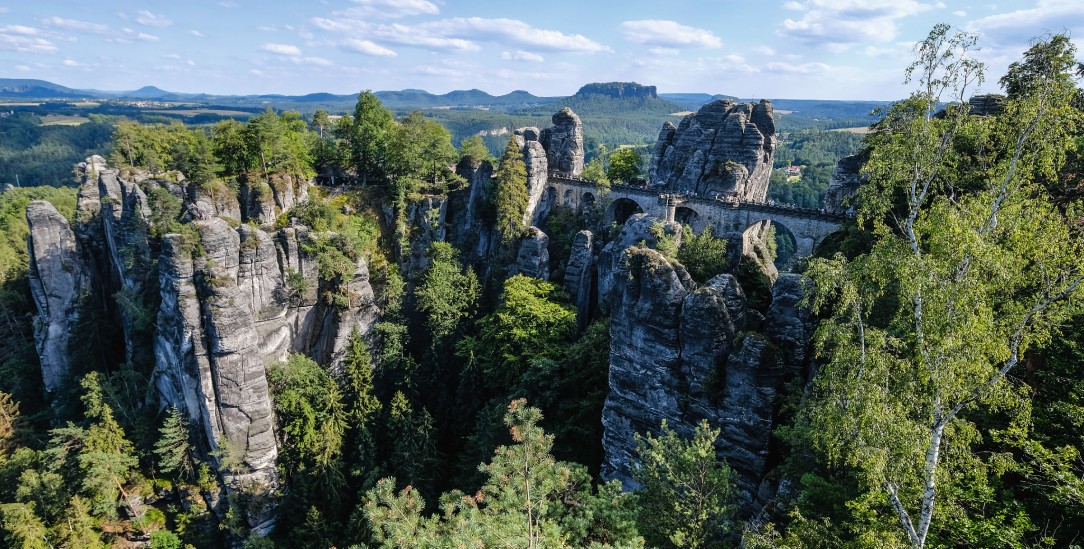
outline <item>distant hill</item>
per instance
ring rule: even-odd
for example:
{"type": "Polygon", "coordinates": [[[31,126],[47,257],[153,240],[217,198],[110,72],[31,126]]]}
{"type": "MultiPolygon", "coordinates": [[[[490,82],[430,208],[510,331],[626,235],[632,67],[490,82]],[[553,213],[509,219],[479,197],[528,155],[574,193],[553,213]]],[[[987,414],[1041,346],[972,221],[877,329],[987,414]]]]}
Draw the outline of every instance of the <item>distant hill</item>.
{"type": "Polygon", "coordinates": [[[85,96],[77,90],[42,80],[30,79],[16,79],[0,78],[0,97],[11,98],[38,98],[42,99],[63,98],[77,98],[85,96]]]}

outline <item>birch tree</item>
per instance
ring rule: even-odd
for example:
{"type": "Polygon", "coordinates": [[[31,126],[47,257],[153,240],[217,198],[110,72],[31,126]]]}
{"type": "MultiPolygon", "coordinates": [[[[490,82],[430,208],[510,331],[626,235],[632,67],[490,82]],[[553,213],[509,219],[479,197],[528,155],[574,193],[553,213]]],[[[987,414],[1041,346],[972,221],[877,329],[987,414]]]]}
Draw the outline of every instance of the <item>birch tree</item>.
{"type": "Polygon", "coordinates": [[[1003,112],[995,116],[972,116],[966,100],[983,77],[983,67],[971,57],[976,38],[939,24],[916,48],[917,59],[907,72],[918,88],[911,96],[888,109],[869,140],[871,156],[866,168],[871,182],[860,195],[859,223],[872,226],[876,239],[869,253],[849,261],[841,256],[811,264],[810,274],[817,283],[811,304],[826,318],[815,335],[821,367],[808,413],[811,439],[833,464],[851,467],[869,490],[887,502],[911,548],[926,547],[942,515],[968,513],[946,490],[965,473],[985,472],[995,467],[990,458],[972,451],[983,435],[968,419],[973,413],[1009,411],[1026,399],[1026,392],[1012,375],[1030,347],[1046,342],[1075,309],[1084,275],[1084,251],[1075,204],[1054,205],[1043,182],[1056,178],[1080,115],[1070,104],[1077,91],[1071,79],[1052,71],[1036,71],[1034,85],[1006,101],[1003,112]]]}

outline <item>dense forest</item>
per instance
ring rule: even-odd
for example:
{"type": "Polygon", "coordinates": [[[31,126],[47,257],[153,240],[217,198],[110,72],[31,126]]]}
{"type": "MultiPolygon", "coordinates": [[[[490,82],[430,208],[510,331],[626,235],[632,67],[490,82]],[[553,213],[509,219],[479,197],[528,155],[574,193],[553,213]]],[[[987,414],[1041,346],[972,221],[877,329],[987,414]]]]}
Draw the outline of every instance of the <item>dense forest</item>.
{"type": "MultiPolygon", "coordinates": [[[[608,389],[612,319],[601,313],[584,317],[561,287],[577,231],[594,228],[602,244],[618,241],[621,225],[599,227],[603,209],[555,209],[546,220],[549,277],[536,278],[519,271],[520,242],[531,238],[523,147],[510,134],[481,138],[465,113],[395,115],[373,93],[361,92],[353,112],[339,118],[269,110],[204,126],[98,119],[78,127],[43,126],[30,114],[0,118],[7,136],[0,157],[5,172],[36,174],[0,197],[0,497],[0,538],[7,547],[297,548],[362,547],[1068,547],[1084,543],[1084,378],[1082,370],[1084,243],[1080,222],[1084,160],[1084,67],[1064,34],[1040,39],[999,81],[1007,95],[1001,113],[972,116],[965,94],[984,68],[966,55],[975,39],[940,25],[918,46],[913,95],[887,108],[868,134],[794,130],[781,143],[775,166],[802,165],[801,181],[772,180],[770,198],[804,207],[820,206],[834,162],[861,149],[868,157],[853,219],[798,266],[811,288],[803,304],[816,331],[810,346],[815,366],[794,380],[770,435],[781,495],[749,515],[732,466],[716,456],[720,427],[704,423],[682,433],[665,422],[635,438],[635,492],[601,479],[604,458],[602,412],[608,389]],[[268,493],[243,483],[252,466],[225,437],[210,444],[181,409],[160,402],[154,383],[160,368],[147,348],[158,323],[164,266],[179,249],[202,266],[192,276],[208,294],[231,284],[202,243],[208,224],[185,208],[190,194],[223,205],[217,220],[246,236],[263,230],[302,233],[297,246],[317,266],[313,281],[288,270],[284,300],[340,312],[357,306],[357,265],[365,265],[380,319],[369,334],[352,332],[335,367],[298,351],[262,371],[271,400],[277,486],[268,493]],[[108,164],[145,193],[148,218],[124,227],[147,235],[145,248],[128,245],[121,264],[151,281],[138,292],[81,295],[70,375],[46,390],[34,337],[41,328],[29,284],[27,204],[47,200],[72,227],[86,227],[71,180],[73,160],[107,150],[108,164]],[[479,257],[477,239],[457,248],[429,216],[468,193],[479,192],[495,239],[479,257]],[[311,181],[318,181],[291,208],[263,208],[311,181]],[[251,517],[271,514],[273,529],[252,524],[251,517]],[[459,135],[441,123],[455,119],[470,129],[459,135]],[[472,189],[477,173],[492,173],[484,188],[472,189]]],[[[771,278],[751,263],[729,261],[727,242],[708,231],[679,238],[659,223],[641,245],[685,270],[693,286],[734,273],[762,324],[772,297],[771,278]]],[[[584,173],[603,196],[610,181],[635,181],[643,162],[638,150],[595,138],[584,173]]],[[[617,143],[634,144],[647,115],[621,118],[611,97],[590,96],[581,104],[617,143]]],[[[254,255],[261,245],[254,235],[239,244],[254,255]]],[[[656,126],[673,104],[660,102],[652,122],[656,126]]],[[[541,110],[525,114],[533,125],[547,125],[541,110]]],[[[92,162],[80,177],[98,177],[92,162]]]]}

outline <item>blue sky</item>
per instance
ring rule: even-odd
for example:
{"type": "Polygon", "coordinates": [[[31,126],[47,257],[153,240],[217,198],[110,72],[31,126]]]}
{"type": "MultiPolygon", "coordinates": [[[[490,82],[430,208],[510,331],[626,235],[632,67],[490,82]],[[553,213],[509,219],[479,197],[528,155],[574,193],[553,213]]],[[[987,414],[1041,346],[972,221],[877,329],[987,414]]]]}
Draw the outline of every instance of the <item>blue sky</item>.
{"type": "Polygon", "coordinates": [[[436,93],[476,87],[497,95],[521,88],[537,95],[568,95],[589,81],[634,81],[657,86],[660,92],[708,92],[760,98],[895,99],[907,94],[902,79],[914,42],[924,37],[935,23],[944,22],[980,34],[981,57],[990,67],[985,89],[992,91],[1008,63],[1018,58],[1033,36],[1069,30],[1078,46],[1084,46],[1084,0],[1018,0],[992,3],[952,0],[793,0],[758,2],[747,0],[626,0],[619,2],[548,0],[541,2],[461,0],[331,0],[307,2],[275,0],[62,0],[58,1],[0,0],[0,77],[44,79],[72,87],[120,90],[153,85],[172,91],[226,94],[334,92],[420,88],[436,93]]]}

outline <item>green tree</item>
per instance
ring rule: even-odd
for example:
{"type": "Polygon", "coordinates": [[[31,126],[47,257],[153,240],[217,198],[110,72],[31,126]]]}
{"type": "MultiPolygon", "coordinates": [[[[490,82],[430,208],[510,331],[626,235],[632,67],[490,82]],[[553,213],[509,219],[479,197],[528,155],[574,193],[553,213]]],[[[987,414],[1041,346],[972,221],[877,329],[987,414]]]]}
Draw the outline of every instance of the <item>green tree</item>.
{"type": "Polygon", "coordinates": [[[356,104],[348,139],[350,163],[365,186],[371,178],[381,179],[385,177],[386,161],[389,151],[390,135],[394,130],[394,120],[391,112],[384,108],[380,100],[369,90],[360,93],[356,104]]]}
{"type": "Polygon", "coordinates": [[[272,365],[268,370],[267,376],[276,418],[280,426],[280,467],[289,477],[303,469],[314,468],[329,490],[337,489],[342,483],[340,459],[346,422],[346,416],[338,386],[327,372],[311,359],[301,354],[293,354],[286,362],[272,365]]]}
{"type": "Polygon", "coordinates": [[[694,279],[702,283],[706,282],[715,276],[724,272],[728,264],[727,253],[727,240],[714,238],[712,226],[708,226],[698,236],[687,224],[682,232],[683,241],[677,255],[679,261],[694,279]]]}
{"type": "Polygon", "coordinates": [[[386,165],[387,175],[391,178],[393,191],[398,201],[415,192],[444,193],[447,189],[448,184],[463,181],[454,172],[453,166],[460,156],[451,143],[450,134],[438,123],[423,117],[419,112],[415,111],[395,125],[389,134],[389,140],[386,165]]]}
{"type": "Polygon", "coordinates": [[[823,361],[808,412],[811,438],[832,464],[850,466],[876,499],[888,502],[909,545],[918,548],[930,543],[931,530],[951,541],[953,529],[937,523],[938,517],[969,517],[969,497],[1005,468],[973,450],[982,437],[974,423],[975,415],[1023,409],[1023,392],[1009,377],[1032,346],[1050,339],[1079,296],[1084,267],[1084,244],[1071,227],[1075,215],[1052,206],[1040,180],[1055,175],[1080,114],[1069,106],[1076,89],[1042,70],[1026,95],[1009,101],[1002,116],[969,117],[965,94],[981,75],[981,66],[966,55],[975,40],[939,24],[917,48],[918,58],[907,74],[916,76],[920,89],[888,110],[870,138],[869,183],[862,191],[859,222],[872,222],[876,239],[869,253],[850,262],[841,257],[815,262],[809,272],[816,282],[814,308],[827,317],[816,333],[817,352],[823,361]],[[942,115],[934,116],[946,98],[952,101],[942,115]]]}
{"type": "Polygon", "coordinates": [[[462,140],[460,146],[460,156],[461,160],[468,160],[473,165],[477,166],[491,158],[490,152],[483,139],[478,134],[462,140]]]}
{"type": "Polygon", "coordinates": [[[194,473],[194,461],[190,439],[190,429],[187,421],[181,412],[176,406],[172,406],[168,410],[164,421],[159,431],[159,436],[154,447],[154,452],[158,459],[158,468],[160,472],[176,474],[178,478],[187,479],[194,473]]]}
{"type": "Polygon", "coordinates": [[[20,549],[51,549],[47,537],[47,530],[41,519],[36,516],[28,505],[16,503],[0,504],[0,525],[3,529],[4,539],[8,547],[20,549]]]}
{"type": "Polygon", "coordinates": [[[601,157],[596,157],[586,164],[582,173],[583,179],[594,182],[600,194],[604,194],[610,190],[610,180],[604,167],[601,157]]]}
{"type": "Polygon", "coordinates": [[[515,444],[498,448],[489,463],[479,466],[488,480],[473,497],[456,491],[440,498],[440,515],[424,516],[425,503],[418,492],[410,486],[396,494],[394,479],[383,479],[367,495],[365,510],[371,524],[375,525],[374,538],[383,548],[404,547],[470,546],[519,547],[643,547],[643,540],[636,534],[629,495],[621,493],[614,482],[592,491],[590,481],[582,466],[556,461],[550,453],[554,439],[538,426],[541,416],[539,409],[526,406],[522,399],[511,403],[504,418],[515,444]]]}
{"type": "Polygon", "coordinates": [[[114,418],[113,409],[105,402],[102,387],[105,382],[100,373],[92,372],[83,378],[81,383],[84,393],[81,400],[86,408],[86,416],[90,423],[81,442],[78,457],[78,463],[83,475],[82,485],[84,491],[90,498],[94,513],[115,516],[118,499],[123,496],[127,505],[127,496],[122,486],[133,475],[138,464],[132,443],[128,441],[123,430],[114,418]]]}
{"type": "Polygon", "coordinates": [[[511,242],[520,236],[526,228],[526,211],[529,199],[527,188],[527,171],[520,148],[514,136],[510,138],[492,178],[493,189],[492,200],[496,210],[496,227],[498,234],[504,242],[511,242]]]}
{"type": "Polygon", "coordinates": [[[357,428],[365,428],[371,425],[376,415],[381,410],[381,404],[374,394],[372,357],[364,339],[355,327],[351,335],[342,363],[345,378],[344,389],[344,402],[349,424],[357,428]]]}
{"type": "Polygon", "coordinates": [[[643,160],[641,155],[637,149],[633,148],[621,148],[614,152],[610,157],[609,161],[610,165],[606,172],[606,176],[612,181],[619,181],[627,183],[641,176],[643,160]]]}
{"type": "Polygon", "coordinates": [[[720,433],[720,429],[711,429],[706,420],[697,427],[691,440],[684,440],[668,426],[664,419],[657,437],[650,433],[642,437],[637,434],[637,450],[640,461],[633,470],[634,479],[642,485],[637,492],[640,503],[638,524],[648,543],[661,547],[718,547],[733,525],[732,520],[736,511],[733,473],[726,463],[716,456],[715,443],[720,433]]]}
{"type": "Polygon", "coordinates": [[[461,322],[471,317],[480,293],[480,287],[477,277],[471,269],[464,269],[458,258],[458,253],[450,244],[443,242],[433,242],[430,248],[429,256],[431,263],[415,293],[419,310],[426,314],[426,321],[436,343],[454,333],[461,322]]]}

